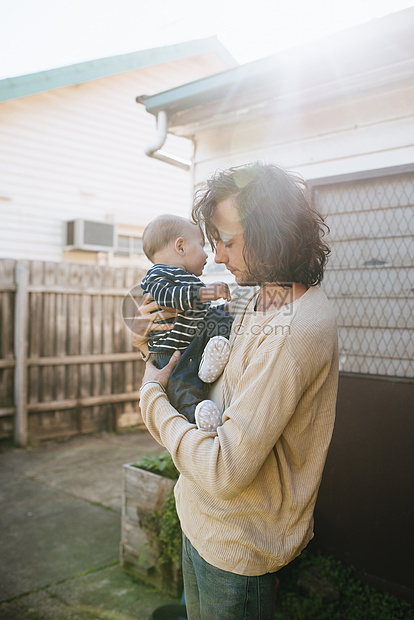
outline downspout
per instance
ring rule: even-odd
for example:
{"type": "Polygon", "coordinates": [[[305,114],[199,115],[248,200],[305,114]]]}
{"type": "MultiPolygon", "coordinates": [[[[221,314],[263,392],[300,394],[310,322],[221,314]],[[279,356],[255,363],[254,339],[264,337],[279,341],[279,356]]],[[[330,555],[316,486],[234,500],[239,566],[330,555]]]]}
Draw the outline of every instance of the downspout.
{"type": "Polygon", "coordinates": [[[157,115],[157,123],[158,133],[156,141],[145,148],[145,152],[147,156],[157,159],[183,169],[186,170],[190,170],[191,166],[191,161],[175,156],[169,154],[161,150],[160,150],[166,141],[168,129],[168,121],[166,111],[159,111],[157,115]]]}

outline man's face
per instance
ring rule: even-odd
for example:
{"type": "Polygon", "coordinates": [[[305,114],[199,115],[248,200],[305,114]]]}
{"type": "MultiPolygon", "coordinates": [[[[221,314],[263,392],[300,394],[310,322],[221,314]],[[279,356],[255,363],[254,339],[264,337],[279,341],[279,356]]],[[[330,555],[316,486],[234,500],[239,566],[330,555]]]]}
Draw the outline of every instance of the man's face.
{"type": "Polygon", "coordinates": [[[245,245],[243,228],[234,202],[231,198],[221,202],[216,205],[215,212],[212,222],[218,231],[216,242],[216,247],[215,262],[224,264],[226,267],[234,276],[238,285],[245,286],[252,285],[251,278],[243,257],[243,250],[245,245]]]}

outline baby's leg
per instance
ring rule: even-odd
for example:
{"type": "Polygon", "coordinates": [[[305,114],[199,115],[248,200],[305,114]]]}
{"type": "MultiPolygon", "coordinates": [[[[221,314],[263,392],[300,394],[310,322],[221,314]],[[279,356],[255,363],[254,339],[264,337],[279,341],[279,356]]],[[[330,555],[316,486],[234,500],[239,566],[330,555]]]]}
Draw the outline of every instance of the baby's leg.
{"type": "Polygon", "coordinates": [[[203,352],[198,373],[199,378],[206,383],[211,383],[217,379],[222,373],[228,361],[230,353],[230,344],[227,338],[220,336],[214,336],[208,342],[203,352]]]}
{"type": "Polygon", "coordinates": [[[216,431],[217,427],[222,425],[222,416],[217,406],[213,401],[209,400],[204,400],[197,405],[195,411],[195,421],[197,425],[201,430],[212,431],[216,431]]]}

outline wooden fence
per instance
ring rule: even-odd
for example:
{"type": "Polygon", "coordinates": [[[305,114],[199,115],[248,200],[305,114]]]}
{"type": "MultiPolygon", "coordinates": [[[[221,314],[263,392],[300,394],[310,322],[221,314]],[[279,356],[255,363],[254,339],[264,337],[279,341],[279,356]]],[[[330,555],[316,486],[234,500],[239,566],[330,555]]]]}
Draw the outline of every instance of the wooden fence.
{"type": "Polygon", "coordinates": [[[62,263],[18,261],[0,258],[0,438],[14,438],[16,445],[25,446],[29,440],[59,438],[135,425],[141,422],[138,404],[140,383],[144,365],[131,344],[131,334],[124,322],[122,312],[124,299],[128,292],[142,280],[143,270],[131,268],[118,268],[62,263]]]}

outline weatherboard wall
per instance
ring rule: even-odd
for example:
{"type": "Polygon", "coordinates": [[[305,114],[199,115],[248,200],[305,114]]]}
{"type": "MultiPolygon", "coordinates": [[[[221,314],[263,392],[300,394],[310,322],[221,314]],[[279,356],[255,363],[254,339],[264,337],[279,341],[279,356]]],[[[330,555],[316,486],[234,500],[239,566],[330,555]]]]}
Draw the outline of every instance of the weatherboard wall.
{"type": "Polygon", "coordinates": [[[306,102],[306,94],[283,101],[282,93],[279,101],[269,102],[257,109],[236,111],[232,114],[224,115],[215,124],[213,119],[208,129],[202,126],[196,131],[195,178],[196,185],[202,184],[215,170],[258,160],[277,163],[285,167],[299,172],[307,179],[311,179],[407,164],[414,161],[413,127],[414,119],[414,84],[411,76],[401,82],[381,87],[374,86],[365,92],[349,93],[341,91],[339,84],[337,97],[328,101],[306,102]]]}
{"type": "MultiPolygon", "coordinates": [[[[145,147],[156,139],[156,123],[136,101],[137,95],[149,93],[200,77],[223,68],[223,62],[214,54],[204,54],[118,74],[9,101],[0,104],[0,211],[2,222],[0,234],[0,256],[19,259],[97,262],[97,253],[64,254],[64,237],[65,221],[78,218],[115,222],[123,233],[139,233],[151,219],[162,212],[171,211],[185,216],[189,213],[191,202],[190,177],[184,171],[147,157],[144,152],[145,147]]],[[[170,136],[164,148],[183,158],[192,158],[192,141],[170,136]]]]}

